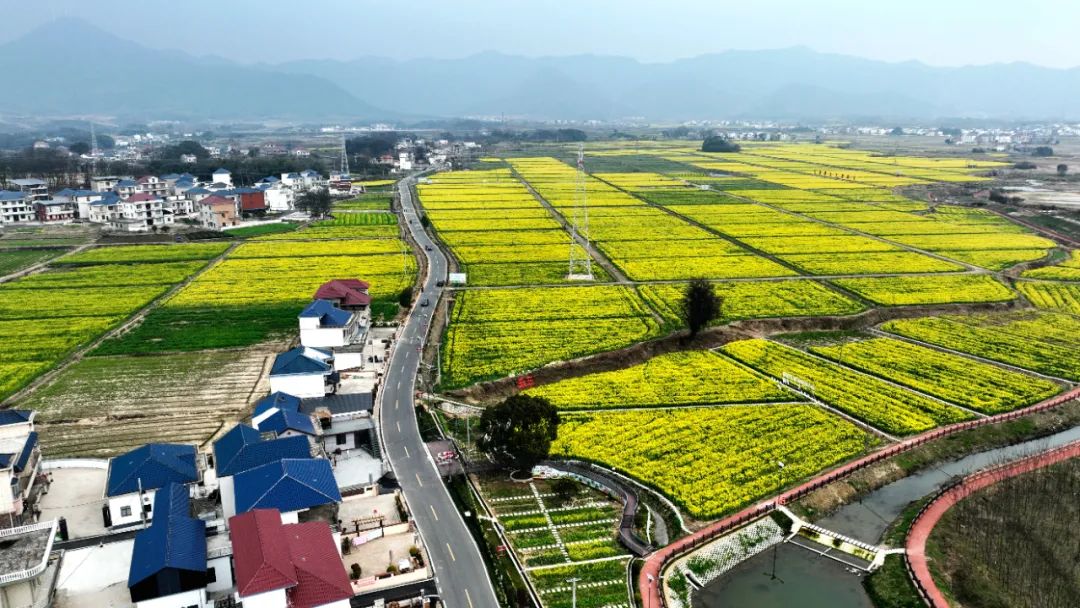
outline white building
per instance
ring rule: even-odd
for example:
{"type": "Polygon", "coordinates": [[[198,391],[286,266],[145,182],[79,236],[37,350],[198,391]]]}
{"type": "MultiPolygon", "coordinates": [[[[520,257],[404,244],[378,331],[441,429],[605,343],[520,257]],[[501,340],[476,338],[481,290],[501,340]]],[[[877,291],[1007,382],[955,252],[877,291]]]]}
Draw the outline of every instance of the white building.
{"type": "Polygon", "coordinates": [[[115,528],[129,526],[152,520],[154,516],[153,509],[155,492],[159,489],[173,483],[183,485],[198,482],[199,474],[194,446],[174,444],[147,444],[110,460],[104,497],[107,503],[108,527],[115,528]]]}
{"type": "Polygon", "coordinates": [[[328,300],[316,299],[299,314],[300,341],[303,346],[314,347],[342,347],[352,344],[356,341],[363,338],[363,329],[361,325],[359,316],[351,312],[336,307],[328,300]]]}
{"type": "Polygon", "coordinates": [[[270,388],[271,392],[282,392],[302,398],[321,397],[334,392],[339,382],[339,376],[333,369],[333,355],[330,350],[300,346],[277,356],[269,374],[270,388]]]}
{"type": "Polygon", "coordinates": [[[212,173],[212,183],[222,183],[229,187],[233,187],[233,180],[232,182],[231,172],[223,168],[219,168],[212,173]]]}
{"type": "Polygon", "coordinates": [[[172,225],[174,219],[172,213],[166,210],[164,200],[160,197],[145,193],[139,192],[131,195],[117,203],[115,217],[109,220],[110,227],[115,230],[127,232],[138,232],[150,230],[154,226],[172,225]]]}
{"type": "Polygon", "coordinates": [[[0,190],[0,225],[14,224],[33,221],[35,217],[33,206],[28,196],[22,192],[14,191],[6,191],[0,190]]]}
{"type": "Polygon", "coordinates": [[[0,482],[10,489],[10,493],[0,499],[0,520],[9,525],[33,522],[33,514],[27,510],[33,506],[27,504],[40,472],[41,456],[37,433],[34,426],[35,411],[30,410],[0,410],[0,482]]]}

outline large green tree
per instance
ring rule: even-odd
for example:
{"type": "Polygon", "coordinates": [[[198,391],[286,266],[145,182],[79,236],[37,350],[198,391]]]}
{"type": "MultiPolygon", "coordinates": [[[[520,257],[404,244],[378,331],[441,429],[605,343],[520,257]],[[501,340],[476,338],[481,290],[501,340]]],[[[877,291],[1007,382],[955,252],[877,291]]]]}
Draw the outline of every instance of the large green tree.
{"type": "Polygon", "coordinates": [[[741,149],[740,145],[723,136],[714,135],[706,138],[702,143],[701,151],[706,152],[731,153],[739,152],[741,149]]]}
{"type": "Polygon", "coordinates": [[[332,200],[328,190],[324,188],[317,188],[308,191],[296,199],[295,206],[296,208],[309,214],[313,217],[321,217],[329,213],[331,208],[332,200]]]}
{"type": "Polygon", "coordinates": [[[720,315],[721,300],[715,291],[713,285],[704,279],[695,279],[688,284],[681,302],[681,314],[690,331],[690,335],[694,336],[720,315]]]}
{"type": "Polygon", "coordinates": [[[499,465],[520,470],[528,470],[548,456],[552,442],[556,439],[560,419],[557,409],[545,398],[519,394],[510,397],[498,404],[485,410],[480,419],[477,447],[499,465]]]}

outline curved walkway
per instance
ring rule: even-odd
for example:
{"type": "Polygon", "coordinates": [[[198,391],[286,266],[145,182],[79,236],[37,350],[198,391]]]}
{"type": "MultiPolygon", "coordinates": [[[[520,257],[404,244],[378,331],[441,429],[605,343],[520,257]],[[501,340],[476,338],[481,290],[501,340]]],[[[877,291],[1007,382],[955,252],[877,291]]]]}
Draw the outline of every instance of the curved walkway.
{"type": "Polygon", "coordinates": [[[985,470],[966,477],[959,483],[942,492],[919,512],[910,528],[906,541],[906,548],[908,573],[924,601],[932,608],[951,608],[949,603],[935,582],[929,570],[926,554],[926,542],[934,527],[948,510],[963,499],[980,490],[1006,479],[1080,456],[1080,441],[1070,444],[1011,463],[985,470]]]}
{"type": "Polygon", "coordinates": [[[569,472],[591,480],[607,488],[621,497],[623,502],[622,513],[619,528],[619,539],[625,547],[639,557],[646,555],[652,548],[638,538],[633,531],[633,526],[638,504],[638,498],[636,493],[619,482],[593,469],[567,462],[559,461],[545,461],[543,464],[552,468],[569,472]]]}
{"type": "Polygon", "coordinates": [[[639,592],[648,606],[665,606],[661,589],[662,585],[656,584],[667,562],[676,556],[707,543],[716,537],[724,534],[775,509],[777,505],[795,500],[866,467],[934,440],[962,431],[1011,420],[1056,407],[1064,403],[1080,397],[1080,387],[1028,407],[989,417],[938,428],[908,439],[831,470],[781,494],[773,499],[760,502],[710,525],[661,549],[647,557],[638,577],[639,592]]]}

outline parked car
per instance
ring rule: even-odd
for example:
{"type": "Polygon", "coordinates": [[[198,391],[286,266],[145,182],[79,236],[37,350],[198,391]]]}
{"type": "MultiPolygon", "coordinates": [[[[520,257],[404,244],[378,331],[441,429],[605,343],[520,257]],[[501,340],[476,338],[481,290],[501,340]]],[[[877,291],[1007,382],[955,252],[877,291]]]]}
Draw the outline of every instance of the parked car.
{"type": "Polygon", "coordinates": [[[438,287],[442,287],[445,285],[445,281],[441,280],[440,280],[436,282],[436,284],[438,287]]]}
{"type": "Polygon", "coordinates": [[[430,245],[426,245],[425,248],[428,251],[432,251],[433,249],[430,245]]]}
{"type": "Polygon", "coordinates": [[[430,299],[426,298],[421,301],[421,305],[422,307],[426,307],[429,306],[429,300],[430,299]]]}

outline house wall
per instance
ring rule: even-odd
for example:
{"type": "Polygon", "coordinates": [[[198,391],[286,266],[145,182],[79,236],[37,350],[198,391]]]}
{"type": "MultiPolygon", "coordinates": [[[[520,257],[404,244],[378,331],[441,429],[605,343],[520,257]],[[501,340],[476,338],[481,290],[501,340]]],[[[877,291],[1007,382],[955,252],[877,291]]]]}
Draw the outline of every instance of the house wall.
{"type": "Polygon", "coordinates": [[[136,603],[136,608],[187,608],[193,606],[204,608],[210,605],[207,601],[205,589],[196,589],[188,591],[136,603]]]}
{"type": "Polygon", "coordinates": [[[355,449],[359,446],[355,440],[356,431],[351,431],[344,433],[336,433],[332,428],[323,431],[322,441],[324,449],[327,454],[332,454],[336,448],[343,451],[355,449]],[[343,437],[343,443],[338,443],[338,437],[343,437]]]}
{"type": "Polygon", "coordinates": [[[339,371],[360,368],[365,364],[366,356],[364,352],[343,352],[341,353],[335,353],[334,364],[335,371],[339,371]]]}
{"type": "Polygon", "coordinates": [[[236,514],[233,478],[233,476],[224,476],[219,479],[219,487],[223,513],[226,521],[236,514]]]}
{"type": "MultiPolygon", "coordinates": [[[[135,492],[127,494],[111,497],[107,500],[111,519],[112,527],[116,527],[140,523],[141,519],[139,501],[139,493],[135,492]],[[130,508],[130,515],[126,516],[121,514],[122,510],[125,506],[130,508]]],[[[147,511],[147,522],[151,521],[153,515],[152,508],[155,490],[145,490],[143,494],[144,503],[151,507],[151,511],[147,511]]]]}
{"type": "Polygon", "coordinates": [[[232,560],[231,555],[208,559],[207,565],[208,571],[213,567],[216,578],[216,581],[208,584],[206,590],[211,593],[221,591],[226,591],[231,589],[236,585],[233,579],[231,562],[232,560]]]}
{"type": "Polygon", "coordinates": [[[321,373],[316,374],[306,374],[270,376],[270,392],[284,392],[302,398],[321,397],[326,395],[326,383],[325,376],[321,373]]]}
{"type": "Polygon", "coordinates": [[[293,511],[291,512],[287,512],[281,513],[282,524],[293,524],[298,523],[298,519],[299,511],[293,511]]]}
{"type": "Polygon", "coordinates": [[[32,580],[24,580],[17,583],[0,588],[0,608],[17,608],[32,605],[34,600],[33,593],[33,584],[32,580]]]}
{"type": "Polygon", "coordinates": [[[244,608],[286,608],[287,604],[287,598],[285,589],[271,591],[247,596],[242,598],[244,608]]]}
{"type": "Polygon", "coordinates": [[[328,347],[343,346],[347,345],[346,334],[348,327],[344,328],[338,328],[319,328],[309,329],[301,328],[300,333],[300,340],[302,345],[312,347],[328,347]]]}

